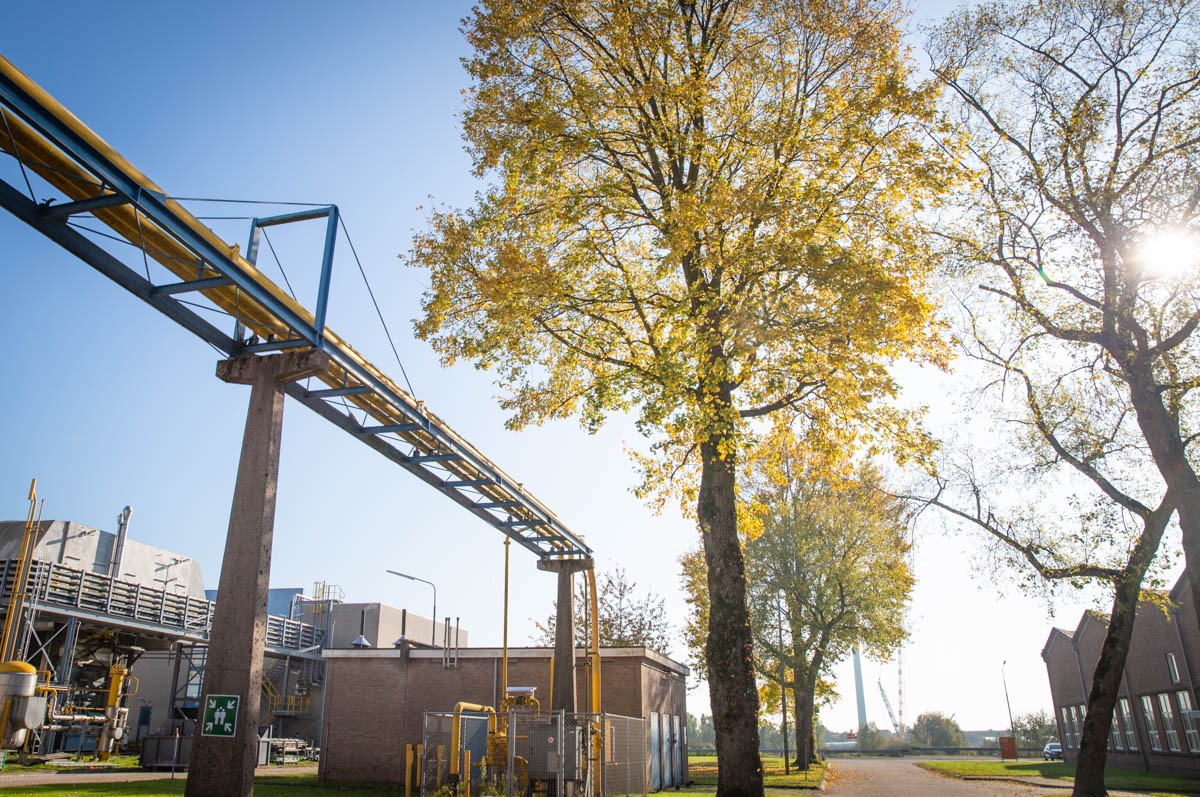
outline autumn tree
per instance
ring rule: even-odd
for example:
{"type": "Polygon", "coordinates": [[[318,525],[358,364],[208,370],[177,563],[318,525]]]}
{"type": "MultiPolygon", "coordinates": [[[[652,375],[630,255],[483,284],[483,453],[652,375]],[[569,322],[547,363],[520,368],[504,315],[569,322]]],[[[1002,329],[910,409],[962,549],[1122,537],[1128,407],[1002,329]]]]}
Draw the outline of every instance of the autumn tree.
{"type": "Polygon", "coordinates": [[[797,759],[805,768],[816,756],[810,745],[820,685],[832,668],[855,647],[879,658],[889,658],[905,639],[904,615],[914,582],[908,564],[907,505],[884,491],[881,473],[869,463],[853,464],[842,452],[809,450],[785,432],[770,436],[755,461],[753,486],[744,507],[748,540],[745,549],[756,648],[762,677],[779,680],[781,659],[791,684],[796,717],[797,759]]]}
{"type": "Polygon", "coordinates": [[[909,731],[909,738],[917,745],[927,747],[961,747],[965,745],[965,737],[959,725],[952,717],[948,717],[938,712],[925,712],[918,716],[909,731]]]}
{"type": "Polygon", "coordinates": [[[945,228],[953,257],[981,287],[967,298],[969,352],[995,370],[997,395],[1009,408],[1028,467],[1005,463],[1008,474],[1019,473],[1034,491],[1056,479],[1062,488],[1042,503],[998,500],[974,462],[944,473],[939,502],[990,532],[1042,576],[1075,581],[1094,579],[1107,584],[1114,594],[1109,627],[1092,680],[1074,794],[1103,795],[1107,738],[1139,593],[1172,515],[1178,508],[1192,586],[1200,586],[1200,486],[1195,469],[1198,303],[1195,255],[1200,201],[1200,128],[1197,2],[1174,0],[1153,3],[1002,0],[959,12],[936,30],[931,47],[935,70],[960,112],[978,182],[957,224],[945,228]],[[1182,252],[1190,267],[1174,270],[1168,241],[1186,241],[1182,252]]]}
{"type": "Polygon", "coordinates": [[[857,749],[861,751],[876,750],[892,750],[906,748],[906,743],[890,729],[879,729],[875,722],[869,722],[857,731],[857,749]]]}
{"type": "Polygon", "coordinates": [[[812,423],[843,424],[903,434],[903,423],[884,401],[897,390],[887,366],[897,358],[938,359],[941,349],[921,283],[930,262],[916,220],[947,179],[945,164],[924,136],[936,105],[933,87],[916,85],[901,41],[899,0],[536,0],[483,0],[463,25],[473,52],[464,62],[472,79],[463,116],[464,136],[483,188],[470,208],[432,210],[427,232],[417,236],[406,262],[431,271],[417,330],[448,363],[462,357],[496,371],[513,427],[576,414],[592,429],[611,412],[632,412],[655,446],[644,464],[645,488],[675,495],[693,508],[701,532],[711,606],[706,657],[719,762],[717,793],[723,797],[762,794],[752,642],[736,516],[737,461],[757,418],[803,412],[812,423]]]}
{"type": "Polygon", "coordinates": [[[1046,742],[1058,739],[1058,726],[1052,713],[1043,709],[1038,711],[1016,716],[1013,720],[1013,727],[1018,747],[1041,749],[1046,742]]]}
{"type": "MultiPolygon", "coordinates": [[[[630,580],[622,567],[597,575],[598,628],[599,644],[604,647],[646,647],[661,653],[669,652],[673,631],[664,609],[664,599],[651,590],[640,591],[636,582],[630,580]]],[[[590,592],[582,579],[577,579],[574,602],[576,646],[587,648],[590,644],[591,625],[590,620],[591,605],[590,592]]],[[[535,644],[553,647],[556,613],[552,611],[544,621],[534,623],[537,632],[531,641],[535,644]]]]}

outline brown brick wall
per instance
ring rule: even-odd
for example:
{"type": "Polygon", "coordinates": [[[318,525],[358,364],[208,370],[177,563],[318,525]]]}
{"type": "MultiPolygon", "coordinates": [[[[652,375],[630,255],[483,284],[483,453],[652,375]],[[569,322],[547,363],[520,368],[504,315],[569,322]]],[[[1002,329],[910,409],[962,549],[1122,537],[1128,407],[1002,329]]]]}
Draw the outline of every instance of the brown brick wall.
{"type": "MultiPolygon", "coordinates": [[[[1144,766],[1161,771],[1200,772],[1200,751],[1190,752],[1176,692],[1184,691],[1190,694],[1193,708],[1198,708],[1196,660],[1200,652],[1200,635],[1185,584],[1180,584],[1171,594],[1179,604],[1168,612],[1148,602],[1139,606],[1119,695],[1130,700],[1140,750],[1134,752],[1114,750],[1110,742],[1109,762],[1119,766],[1144,766]],[[1144,695],[1151,697],[1162,750],[1151,751],[1141,699],[1144,695]],[[1169,694],[1173,727],[1179,740],[1180,752],[1171,752],[1168,748],[1165,723],[1157,695],[1169,694]],[[1168,653],[1173,654],[1179,671],[1179,681],[1172,680],[1167,662],[1168,653]]],[[[1074,643],[1080,653],[1077,665],[1071,641],[1053,634],[1045,651],[1056,720],[1062,729],[1061,708],[1066,705],[1086,704],[1085,684],[1090,689],[1092,675],[1107,628],[1107,620],[1101,616],[1090,614],[1082,618],[1074,636],[1074,643]],[[1084,686],[1080,684],[1080,667],[1084,686]]],[[[1077,751],[1064,745],[1067,760],[1073,760],[1077,751]]]]}
{"type": "Polygon", "coordinates": [[[640,659],[615,659],[603,662],[601,671],[602,693],[602,708],[610,713],[631,717],[642,717],[646,715],[642,702],[640,671],[640,659]]]}
{"type": "MultiPolygon", "coordinates": [[[[404,746],[420,743],[425,711],[451,712],[459,701],[494,706],[499,702],[500,658],[461,658],[458,669],[445,669],[440,658],[401,658],[399,654],[383,657],[375,653],[361,657],[336,657],[328,660],[327,690],[321,746],[320,777],[328,780],[402,783],[404,778],[404,746]]],[[[603,709],[609,713],[646,718],[650,711],[686,716],[684,679],[633,655],[601,660],[603,709]]],[[[508,683],[512,686],[534,686],[546,710],[550,691],[550,661],[548,656],[536,658],[522,657],[509,659],[508,683]]],[[[590,673],[587,666],[579,666],[576,673],[579,711],[590,711],[590,673]]]]}

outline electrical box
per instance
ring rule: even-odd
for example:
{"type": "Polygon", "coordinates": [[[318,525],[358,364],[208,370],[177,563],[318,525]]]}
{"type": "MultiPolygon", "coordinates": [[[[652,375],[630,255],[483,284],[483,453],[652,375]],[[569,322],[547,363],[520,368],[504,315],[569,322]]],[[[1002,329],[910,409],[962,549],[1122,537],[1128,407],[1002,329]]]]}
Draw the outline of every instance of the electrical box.
{"type": "Polygon", "coordinates": [[[529,727],[529,745],[530,755],[528,765],[529,777],[534,780],[554,780],[561,774],[564,780],[582,780],[581,765],[584,751],[583,728],[572,723],[563,725],[561,737],[558,724],[536,724],[529,727]]]}

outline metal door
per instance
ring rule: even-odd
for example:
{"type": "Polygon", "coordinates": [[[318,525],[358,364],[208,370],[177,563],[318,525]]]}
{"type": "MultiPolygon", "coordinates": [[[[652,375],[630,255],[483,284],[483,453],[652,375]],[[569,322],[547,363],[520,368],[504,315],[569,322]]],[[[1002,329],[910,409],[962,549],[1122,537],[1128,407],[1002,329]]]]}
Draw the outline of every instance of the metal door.
{"type": "Polygon", "coordinates": [[[659,714],[655,712],[650,712],[650,744],[651,778],[650,791],[659,791],[662,787],[662,758],[661,754],[662,740],[659,718],[659,714]]]}

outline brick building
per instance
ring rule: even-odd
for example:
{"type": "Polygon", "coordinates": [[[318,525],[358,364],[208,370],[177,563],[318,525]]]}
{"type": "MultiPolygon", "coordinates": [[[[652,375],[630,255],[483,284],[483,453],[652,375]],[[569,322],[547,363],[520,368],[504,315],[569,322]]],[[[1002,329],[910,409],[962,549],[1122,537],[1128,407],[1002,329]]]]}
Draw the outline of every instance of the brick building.
{"type": "MultiPolygon", "coordinates": [[[[1145,602],[1138,606],[1129,653],[1120,686],[1108,748],[1110,764],[1166,771],[1200,772],[1200,716],[1196,686],[1200,681],[1200,633],[1187,580],[1183,575],[1170,592],[1166,607],[1145,602]]],[[[1097,612],[1086,612],[1073,631],[1055,628],[1050,633],[1042,652],[1047,669],[1058,727],[1066,761],[1073,761],[1077,754],[1092,675],[1107,628],[1107,617],[1097,612]]]]}
{"type": "MultiPolygon", "coordinates": [[[[405,745],[422,743],[424,712],[452,712],[459,701],[497,707],[501,701],[501,650],[496,648],[462,649],[449,657],[444,650],[392,649],[328,650],[324,653],[327,664],[324,718],[321,737],[320,778],[341,781],[368,781],[402,784],[405,776],[405,745]]],[[[601,649],[602,711],[645,720],[646,784],[652,789],[686,782],[686,667],[645,648],[601,649]]],[[[536,688],[536,696],[547,706],[550,694],[551,650],[538,648],[509,649],[508,685],[536,688]]],[[[590,674],[582,650],[577,657],[577,705],[582,713],[590,707],[590,674]]]]}

